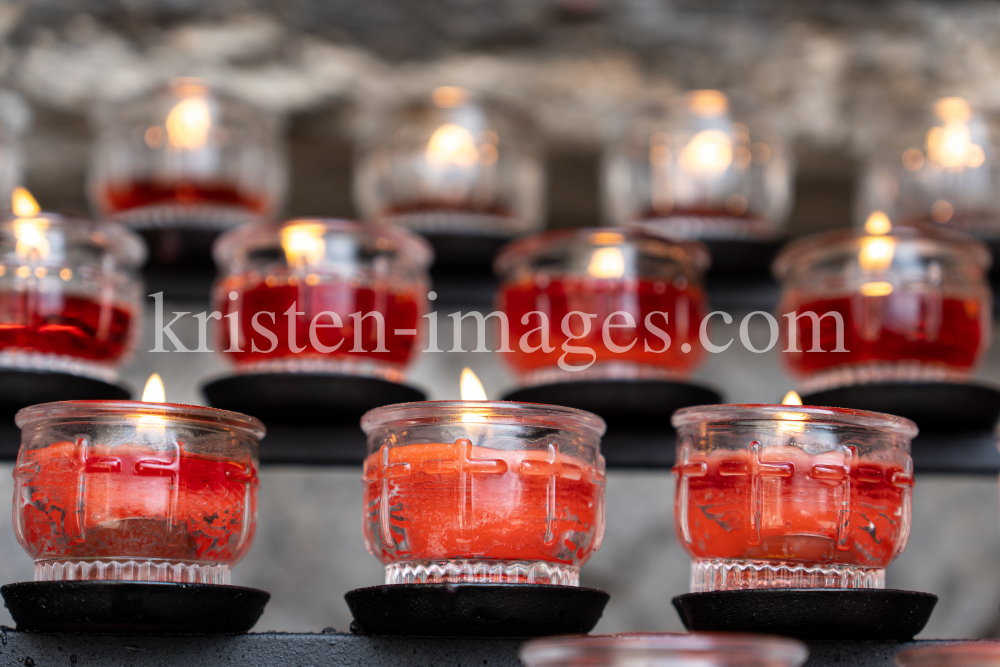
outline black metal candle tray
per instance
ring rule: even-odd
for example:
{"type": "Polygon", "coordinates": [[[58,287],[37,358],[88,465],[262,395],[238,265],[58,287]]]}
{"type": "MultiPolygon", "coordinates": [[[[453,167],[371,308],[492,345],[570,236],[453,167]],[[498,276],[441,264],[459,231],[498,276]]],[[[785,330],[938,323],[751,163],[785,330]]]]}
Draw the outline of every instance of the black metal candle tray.
{"type": "Polygon", "coordinates": [[[268,430],[260,448],[260,461],[264,463],[360,464],[366,456],[365,437],[359,426],[360,417],[370,409],[396,403],[426,400],[425,394],[409,386],[374,378],[326,374],[296,373],[263,373],[227,376],[210,382],[202,388],[210,406],[252,415],[260,419],[268,430]]]}
{"type": "Polygon", "coordinates": [[[598,622],[610,596],[601,590],[571,586],[530,584],[398,584],[356,589],[344,595],[355,620],[351,630],[368,634],[428,636],[526,637],[589,632],[598,622]]]}
{"type": "Polygon", "coordinates": [[[675,457],[675,433],[670,423],[671,416],[675,410],[690,406],[720,403],[722,399],[717,392],[697,384],[675,381],[639,380],[581,380],[526,387],[509,392],[503,400],[541,403],[571,407],[586,410],[599,415],[607,422],[608,430],[602,441],[601,450],[609,467],[672,467],[675,457]]]}
{"type": "Polygon", "coordinates": [[[147,295],[162,292],[166,301],[191,301],[204,302],[210,300],[212,284],[216,276],[216,269],[211,253],[212,245],[219,234],[217,230],[203,229],[170,228],[166,229],[146,229],[139,232],[146,242],[149,249],[149,258],[143,270],[147,295]]]}
{"type": "Polygon", "coordinates": [[[510,239],[506,237],[479,235],[425,234],[426,238],[434,248],[435,259],[431,272],[432,283],[437,294],[437,305],[442,307],[475,305],[488,306],[492,304],[498,283],[493,272],[493,261],[497,253],[510,239]]]}
{"type": "Polygon", "coordinates": [[[781,635],[806,640],[840,640],[847,641],[911,639],[924,628],[939,598],[933,594],[887,589],[759,589],[691,593],[675,597],[672,601],[686,628],[691,631],[747,632],[781,635]]]}
{"type": "Polygon", "coordinates": [[[724,309],[758,309],[770,311],[778,300],[779,288],[771,273],[771,265],[783,241],[722,240],[709,240],[704,243],[708,246],[712,259],[712,263],[705,278],[710,300],[713,306],[724,309]]]}
{"type": "Polygon", "coordinates": [[[60,372],[41,372],[7,369],[0,371],[0,460],[12,460],[16,458],[20,443],[20,433],[13,421],[15,414],[22,408],[41,403],[71,400],[127,400],[131,394],[122,387],[99,380],[60,372]]]}
{"type": "Polygon", "coordinates": [[[831,389],[801,396],[806,405],[830,406],[868,410],[898,415],[911,419],[919,426],[920,433],[911,445],[915,470],[925,472],[957,472],[994,474],[1000,470],[1000,457],[993,429],[1000,415],[1000,390],[978,383],[930,382],[926,383],[875,383],[831,389]]]}
{"type": "Polygon", "coordinates": [[[270,597],[269,593],[257,589],[228,585],[150,582],[60,581],[14,583],[0,587],[0,593],[19,630],[66,633],[71,632],[176,634],[215,634],[247,632],[259,619],[270,597]]]}

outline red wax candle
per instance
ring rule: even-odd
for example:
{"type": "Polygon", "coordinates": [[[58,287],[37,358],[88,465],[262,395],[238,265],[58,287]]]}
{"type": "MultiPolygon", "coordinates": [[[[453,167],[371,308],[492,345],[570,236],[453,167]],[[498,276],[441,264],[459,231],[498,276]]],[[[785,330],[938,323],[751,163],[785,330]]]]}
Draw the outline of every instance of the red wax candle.
{"type": "MultiPolygon", "coordinates": [[[[855,364],[909,361],[970,371],[980,358],[988,328],[988,314],[980,300],[972,298],[949,297],[934,293],[894,291],[888,295],[868,296],[858,293],[835,298],[809,300],[795,306],[793,312],[797,315],[810,311],[818,314],[839,313],[844,321],[844,352],[831,352],[837,347],[837,324],[833,317],[826,317],[819,321],[819,349],[812,351],[816,325],[810,317],[803,317],[797,321],[798,351],[783,355],[791,371],[803,375],[845,364],[855,364]]],[[[787,329],[783,329],[785,340],[787,348],[787,329]]]]}
{"type": "Polygon", "coordinates": [[[182,449],[179,456],[171,452],[153,452],[140,447],[88,447],[84,456],[76,444],[65,441],[26,451],[15,470],[20,492],[14,503],[19,542],[35,560],[115,559],[125,547],[134,558],[179,561],[235,562],[242,557],[252,544],[255,528],[257,474],[255,468],[219,458],[190,454],[182,449]]]}
{"type": "Polygon", "coordinates": [[[157,204],[214,205],[239,207],[260,213],[264,213],[268,203],[265,197],[253,195],[242,191],[235,185],[222,182],[207,182],[184,180],[175,182],[153,181],[139,181],[128,183],[112,183],[105,190],[105,201],[110,213],[115,213],[135,208],[157,204]]]}
{"type": "Polygon", "coordinates": [[[904,512],[913,478],[899,466],[849,460],[840,452],[810,455],[795,447],[770,447],[751,451],[718,451],[692,454],[674,469],[687,502],[675,506],[677,524],[685,524],[693,540],[685,545],[693,557],[748,560],[776,559],[813,564],[841,564],[884,569],[905,544],[908,528],[904,512]],[[755,504],[747,500],[760,493],[759,516],[753,516],[755,504]]]}
{"type": "MultiPolygon", "coordinates": [[[[239,312],[240,351],[228,351],[228,355],[237,363],[249,363],[286,357],[367,358],[402,367],[415,353],[418,326],[422,313],[423,296],[419,290],[376,285],[357,285],[352,281],[337,279],[309,284],[313,278],[273,274],[262,280],[258,277],[232,276],[218,286],[217,308],[225,313],[239,312]],[[355,347],[355,313],[366,315],[372,312],[381,313],[384,324],[382,333],[385,352],[377,351],[380,327],[374,317],[357,318],[360,329],[360,347],[355,347]],[[295,339],[291,339],[287,313],[294,303],[295,339]],[[333,318],[319,313],[336,313],[344,326],[332,328],[333,318]],[[256,315],[258,327],[265,328],[275,338],[271,339],[253,326],[256,315]],[[233,302],[228,296],[232,290],[242,295],[242,299],[233,302]],[[318,316],[320,326],[312,328],[316,341],[311,340],[311,325],[318,316]],[[274,313],[273,321],[269,316],[257,316],[258,313],[274,313]]],[[[232,344],[230,327],[220,327],[220,349],[229,350],[232,344]]]]}
{"type": "Polygon", "coordinates": [[[467,438],[451,443],[415,444],[385,448],[368,456],[364,469],[365,537],[370,550],[384,562],[483,559],[518,561],[541,561],[577,565],[586,560],[599,543],[594,538],[603,530],[603,472],[575,457],[536,450],[505,450],[473,446],[467,438]]]}
{"type": "Polygon", "coordinates": [[[0,291],[0,349],[61,355],[98,362],[115,362],[122,358],[128,349],[133,319],[131,308],[123,304],[105,303],[87,298],[67,295],[58,291],[29,291],[0,291]]]}
{"type": "MultiPolygon", "coordinates": [[[[672,281],[644,279],[609,279],[573,276],[531,279],[503,286],[499,295],[499,306],[508,316],[513,353],[504,356],[516,370],[523,373],[546,367],[555,367],[565,353],[564,363],[574,366],[607,362],[627,362],[664,369],[686,376],[699,364],[705,353],[698,343],[698,331],[701,320],[706,313],[706,300],[702,290],[683,279],[672,281]],[[547,314],[548,341],[553,350],[524,351],[520,344],[522,337],[540,326],[541,322],[539,315],[524,316],[535,310],[547,314]],[[608,327],[608,336],[613,344],[621,348],[632,346],[626,351],[613,350],[605,343],[603,325],[610,315],[617,311],[629,313],[637,326],[633,327],[608,327]],[[581,334],[583,327],[580,316],[568,317],[572,310],[594,315],[588,335],[571,340],[564,332],[562,323],[568,320],[572,332],[581,334]],[[593,349],[596,359],[583,352],[565,352],[563,344],[593,349]],[[669,337],[670,344],[666,350],[664,336],[669,337]],[[683,348],[686,343],[691,347],[686,353],[683,348]],[[661,332],[653,331],[650,324],[661,332]]],[[[543,342],[542,332],[535,331],[524,340],[533,349],[543,342]]],[[[625,320],[620,314],[611,321],[615,325],[623,324],[625,320]]]]}

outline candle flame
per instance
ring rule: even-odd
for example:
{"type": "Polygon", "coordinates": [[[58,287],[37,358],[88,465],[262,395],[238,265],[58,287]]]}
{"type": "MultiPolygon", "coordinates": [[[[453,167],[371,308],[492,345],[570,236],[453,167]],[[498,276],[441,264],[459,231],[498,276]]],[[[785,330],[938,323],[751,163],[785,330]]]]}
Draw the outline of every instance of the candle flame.
{"type": "Polygon", "coordinates": [[[446,124],[436,129],[428,142],[426,150],[426,158],[429,163],[436,166],[445,166],[454,165],[467,168],[479,163],[480,155],[474,137],[468,129],[456,124],[446,124]]]}
{"type": "Polygon", "coordinates": [[[591,257],[587,270],[590,275],[596,278],[621,278],[625,272],[625,260],[621,247],[604,247],[596,250],[591,257]]]}
{"type": "Polygon", "coordinates": [[[16,217],[13,223],[16,245],[15,251],[18,257],[22,259],[44,260],[50,255],[51,247],[46,231],[49,226],[49,221],[45,218],[36,217],[40,212],[40,208],[36,200],[26,188],[16,187],[13,192],[11,203],[13,212],[16,217]]]}
{"type": "Polygon", "coordinates": [[[888,216],[882,210],[876,210],[871,213],[867,219],[864,226],[866,233],[872,235],[884,235],[891,231],[892,225],[888,216]]]}
{"type": "Polygon", "coordinates": [[[36,200],[26,188],[22,187],[16,187],[13,192],[12,197],[12,210],[15,216],[20,217],[34,217],[40,212],[40,208],[36,200]]]}
{"type": "Polygon", "coordinates": [[[893,238],[881,236],[862,237],[862,246],[859,255],[859,264],[863,271],[871,273],[877,273],[884,272],[891,264],[893,259],[895,242],[893,238]]]}
{"type": "Polygon", "coordinates": [[[926,146],[927,156],[931,163],[939,169],[943,168],[955,171],[960,171],[966,168],[979,168],[985,160],[983,147],[972,142],[971,132],[968,123],[972,115],[969,105],[964,99],[957,97],[939,99],[934,106],[935,113],[942,119],[944,124],[930,128],[926,136],[926,146]]]}
{"type": "Polygon", "coordinates": [[[485,390],[475,373],[470,368],[465,367],[462,372],[460,382],[460,387],[461,399],[464,401],[483,401],[488,400],[485,390]]]}
{"type": "Polygon", "coordinates": [[[688,93],[687,98],[688,107],[692,113],[700,117],[708,118],[724,116],[728,110],[728,100],[725,94],[720,91],[714,90],[696,90],[688,93]]]}
{"type": "Polygon", "coordinates": [[[440,86],[434,90],[431,97],[434,104],[441,108],[454,108],[460,106],[466,102],[468,98],[468,93],[464,88],[456,86],[440,86]]]}
{"type": "Polygon", "coordinates": [[[730,135],[720,130],[710,129],[699,132],[688,142],[679,155],[679,162],[682,167],[693,174],[717,175],[726,171],[732,162],[733,158],[733,141],[730,135]]]}
{"type": "Polygon", "coordinates": [[[802,399],[796,391],[792,390],[787,393],[784,397],[782,401],[782,405],[803,405],[802,399]]]}
{"type": "Polygon", "coordinates": [[[165,387],[160,377],[157,373],[153,373],[147,381],[141,398],[142,402],[148,402],[163,403],[166,401],[165,394],[165,387]]]}
{"type": "Polygon", "coordinates": [[[281,231],[281,242],[288,264],[293,267],[301,265],[313,266],[321,262],[326,253],[325,228],[322,224],[314,223],[305,223],[286,226],[281,231]]]}
{"type": "Polygon", "coordinates": [[[885,281],[875,281],[871,282],[867,282],[861,285],[860,292],[865,296],[873,297],[886,296],[892,293],[893,289],[893,285],[889,282],[885,281]]]}
{"type": "Polygon", "coordinates": [[[174,148],[193,150],[200,149],[207,143],[212,123],[211,111],[207,100],[200,96],[193,96],[182,100],[175,105],[169,113],[165,125],[170,145],[174,148]]]}

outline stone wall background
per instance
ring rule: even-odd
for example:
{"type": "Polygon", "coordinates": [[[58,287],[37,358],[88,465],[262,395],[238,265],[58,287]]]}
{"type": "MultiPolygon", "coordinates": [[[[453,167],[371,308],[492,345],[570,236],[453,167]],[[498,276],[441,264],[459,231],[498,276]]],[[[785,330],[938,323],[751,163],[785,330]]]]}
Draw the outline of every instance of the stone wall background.
{"type": "MultiPolygon", "coordinates": [[[[292,184],[286,214],[350,215],[350,142],[358,112],[399,93],[448,83],[504,93],[526,104],[542,122],[549,150],[551,227],[599,223],[596,169],[600,148],[623,107],[647,94],[717,86],[782,127],[800,165],[790,231],[795,234],[849,224],[854,180],[866,146],[901,112],[947,94],[960,94],[1000,119],[1000,6],[988,2],[761,0],[742,1],[584,0],[374,0],[362,3],[339,0],[119,0],[44,0],[0,3],[0,84],[23,94],[35,119],[26,137],[27,183],[46,209],[87,212],[84,187],[93,112],[178,75],[198,76],[284,114],[290,145],[292,184]]],[[[258,535],[255,547],[235,572],[235,583],[266,587],[274,596],[257,629],[316,631],[329,626],[346,631],[351,619],[341,596],[347,589],[381,582],[381,565],[364,552],[360,528],[360,470],[283,467],[263,470],[258,535]]],[[[889,570],[889,586],[936,592],[942,599],[924,637],[997,636],[1000,631],[1000,508],[995,477],[918,477],[910,547],[889,570]]],[[[661,472],[612,472],[608,484],[608,530],[604,547],[584,569],[584,583],[608,589],[614,596],[598,631],[681,629],[668,599],[687,590],[688,561],[672,534],[673,479],[661,472]]],[[[700,378],[723,389],[731,402],[773,402],[792,386],[773,353],[757,355],[736,349],[714,357],[700,378]]],[[[125,381],[138,388],[152,370],[162,373],[171,401],[203,403],[198,387],[205,378],[225,372],[222,363],[209,355],[140,353],[125,371],[125,381]]],[[[472,365],[494,397],[511,381],[495,355],[425,355],[412,375],[435,398],[455,398],[460,367],[472,365]]],[[[31,579],[33,568],[10,531],[0,528],[0,582],[31,579]]],[[[10,465],[0,466],[0,517],[11,496],[10,465]]],[[[1000,350],[994,349],[981,377],[1000,380],[1000,350]]],[[[167,304],[168,310],[201,311],[206,304],[167,304]]]]}

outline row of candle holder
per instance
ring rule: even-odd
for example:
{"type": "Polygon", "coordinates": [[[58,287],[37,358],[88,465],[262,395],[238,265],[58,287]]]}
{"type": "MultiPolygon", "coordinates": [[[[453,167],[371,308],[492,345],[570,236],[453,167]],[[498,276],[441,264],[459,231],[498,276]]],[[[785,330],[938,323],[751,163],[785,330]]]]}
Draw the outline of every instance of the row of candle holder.
{"type": "MultiPolygon", "coordinates": [[[[588,631],[599,618],[608,595],[579,588],[580,567],[601,547],[605,528],[605,463],[599,447],[606,424],[596,415],[572,408],[526,403],[467,400],[395,404],[372,410],[361,419],[369,450],[362,473],[365,545],[385,566],[385,586],[347,594],[356,617],[368,631],[385,632],[386,591],[422,592],[437,584],[505,585],[517,596],[528,587],[574,591],[585,597],[594,614],[563,631],[588,631]],[[370,605],[383,604],[372,622],[370,605]]],[[[17,539],[34,560],[37,582],[155,582],[177,584],[229,585],[232,566],[248,552],[256,531],[258,445],[265,428],[254,418],[218,409],[166,404],[152,379],[143,401],[75,401],[27,407],[16,416],[23,440],[15,469],[14,518],[17,539]]],[[[674,514],[677,537],[692,559],[692,593],[768,589],[883,590],[886,566],[904,549],[910,532],[913,473],[910,444],[918,429],[906,418],[863,411],[795,405],[713,405],[680,409],[671,420],[678,431],[674,514]]]]}
{"type": "MultiPolygon", "coordinates": [[[[873,216],[864,230],[842,230],[794,241],[780,253],[773,268],[785,286],[778,310],[788,322],[771,321],[786,365],[808,391],[875,382],[967,381],[983,357],[991,338],[991,297],[985,275],[992,258],[983,244],[955,230],[923,226],[893,226],[885,216],[873,216]]],[[[430,248],[423,239],[399,227],[319,219],[245,225],[224,234],[214,245],[220,275],[213,290],[218,350],[241,373],[306,372],[375,377],[399,383],[418,352],[426,319],[437,331],[437,315],[428,311],[430,248]]],[[[559,230],[514,241],[503,249],[494,264],[501,281],[496,300],[500,350],[523,386],[591,379],[687,380],[711,352],[726,349],[712,342],[710,327],[729,321],[727,313],[711,313],[703,281],[710,256],[703,245],[666,238],[645,227],[559,230]]],[[[98,223],[41,212],[24,192],[12,215],[0,222],[0,367],[73,373],[111,381],[135,345],[140,326],[143,293],[136,272],[145,253],[141,239],[113,223],[98,223]]]]}
{"type": "MultiPolygon", "coordinates": [[[[106,108],[100,116],[88,187],[95,214],[145,231],[178,228],[218,231],[278,214],[288,184],[280,122],[272,114],[210,88],[202,81],[186,77],[138,98],[106,108]]],[[[543,228],[545,172],[535,123],[513,103],[453,86],[442,86],[425,96],[380,105],[359,117],[353,191],[359,211],[366,220],[403,225],[420,232],[510,238],[543,228]]],[[[781,236],[791,205],[793,166],[782,139],[758,113],[734,114],[729,98],[720,91],[701,90],[637,105],[627,116],[605,152],[602,167],[607,221],[613,224],[642,222],[678,237],[705,239],[774,239],[781,236]]],[[[943,98],[923,113],[908,119],[872,153],[863,182],[859,224],[874,210],[884,210],[897,220],[942,223],[993,238],[1000,235],[1000,203],[995,198],[1000,166],[985,120],[963,98],[943,98]]],[[[0,172],[10,172],[4,188],[16,185],[20,157],[10,127],[0,139],[0,172]]],[[[161,258],[172,253],[161,247],[161,258]]]]}

